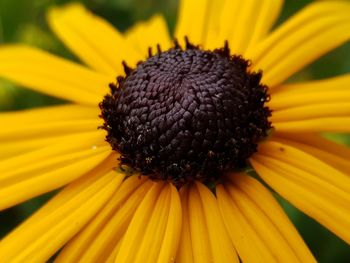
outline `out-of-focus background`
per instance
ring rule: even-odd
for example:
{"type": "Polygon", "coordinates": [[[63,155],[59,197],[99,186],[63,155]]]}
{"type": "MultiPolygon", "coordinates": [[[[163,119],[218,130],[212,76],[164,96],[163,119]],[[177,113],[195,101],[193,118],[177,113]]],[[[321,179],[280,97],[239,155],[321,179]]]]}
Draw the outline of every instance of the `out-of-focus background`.
{"type": "MultiPolygon", "coordinates": [[[[45,14],[48,8],[55,5],[61,5],[72,1],[64,0],[0,0],[0,45],[14,43],[22,43],[41,48],[58,55],[74,60],[76,59],[55,37],[49,29],[45,19],[45,14]]],[[[82,0],[84,4],[95,13],[105,18],[120,30],[123,31],[138,21],[148,19],[152,14],[161,13],[166,17],[170,30],[173,31],[177,14],[178,0],[82,0]]],[[[319,262],[350,262],[350,247],[323,227],[297,210],[285,201],[279,200],[319,262]]],[[[297,81],[307,79],[318,79],[333,76],[350,72],[350,44],[348,43],[332,52],[297,74],[289,81],[297,81]]],[[[0,111],[17,110],[55,104],[64,103],[60,100],[27,90],[0,79],[0,111]]],[[[0,213],[0,238],[10,231],[43,204],[53,194],[50,193],[0,213]]],[[[312,0],[285,0],[285,7],[277,24],[282,22],[312,0]]],[[[350,135],[328,135],[332,139],[342,143],[350,145],[350,135]]]]}

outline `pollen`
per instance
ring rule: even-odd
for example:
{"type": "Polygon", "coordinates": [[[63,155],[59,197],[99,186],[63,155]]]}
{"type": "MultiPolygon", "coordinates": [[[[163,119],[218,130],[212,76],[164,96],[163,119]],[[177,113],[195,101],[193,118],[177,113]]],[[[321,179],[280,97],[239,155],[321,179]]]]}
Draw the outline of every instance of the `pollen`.
{"type": "Polygon", "coordinates": [[[107,140],[113,149],[121,154],[121,164],[130,166],[134,169],[155,179],[170,180],[179,187],[190,180],[199,180],[206,183],[219,181],[222,174],[228,171],[242,169],[247,166],[247,160],[257,149],[257,144],[266,137],[271,125],[268,119],[271,113],[264,103],[269,99],[268,86],[261,84],[262,72],[249,72],[249,62],[240,56],[231,55],[227,44],[222,48],[211,51],[201,49],[187,41],[186,47],[182,48],[176,42],[174,47],[162,52],[159,47],[158,53],[139,63],[135,69],[125,66],[126,77],[117,77],[117,83],[110,85],[111,91],[100,104],[101,116],[104,120],[103,128],[107,130],[107,140]]]}

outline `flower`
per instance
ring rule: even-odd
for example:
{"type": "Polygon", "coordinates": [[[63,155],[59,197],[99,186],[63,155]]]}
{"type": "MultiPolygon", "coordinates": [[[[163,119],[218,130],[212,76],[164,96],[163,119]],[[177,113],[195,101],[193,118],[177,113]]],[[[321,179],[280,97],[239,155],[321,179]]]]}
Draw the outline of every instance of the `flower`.
{"type": "MultiPolygon", "coordinates": [[[[127,156],[119,141],[116,146],[121,152],[111,150],[105,130],[97,128],[104,124],[98,104],[104,99],[115,96],[117,86],[124,90],[131,74],[140,74],[127,66],[135,67],[138,61],[148,61],[148,48],[167,50],[173,46],[163,19],[159,14],[121,34],[105,21],[93,15],[78,3],[52,9],[48,16],[50,26],[57,35],[87,66],[80,65],[30,47],[14,45],[0,47],[0,76],[35,90],[70,101],[66,105],[1,114],[0,193],[0,208],[5,209],[47,192],[63,187],[51,200],[0,242],[0,259],[6,262],[45,261],[62,249],[55,260],[66,262],[84,261],[95,262],[170,262],[239,262],[239,258],[244,262],[300,261],[315,262],[313,256],[269,190],[261,181],[302,211],[322,224],[346,242],[350,243],[350,208],[349,149],[324,139],[320,134],[324,132],[350,132],[349,75],[302,83],[285,84],[287,79],[302,68],[350,38],[350,4],[345,1],[315,1],[274,30],[270,30],[280,11],[283,1],[200,1],[182,0],[180,7],[179,19],[174,36],[180,43],[175,45],[197,50],[199,55],[184,56],[197,59],[215,54],[220,58],[212,63],[220,64],[234,58],[227,55],[228,47],[222,47],[227,39],[230,55],[240,55],[251,62],[249,70],[242,66],[246,78],[255,80],[254,87],[267,85],[271,101],[262,95],[260,104],[272,111],[269,121],[274,129],[262,125],[265,136],[254,139],[250,147],[258,144],[257,151],[248,158],[249,163],[259,176],[259,180],[247,172],[225,172],[209,184],[206,180],[188,179],[176,188],[173,180],[162,180],[146,175],[131,176],[118,162],[127,156]],[[112,93],[108,95],[108,85],[119,75],[120,83],[111,84],[112,93]]],[[[115,115],[103,114],[107,132],[114,128],[109,122],[115,115]]],[[[158,55],[169,59],[169,53],[159,51],[158,55]]],[[[121,100],[119,94],[113,102],[116,106],[121,100]]],[[[102,104],[101,109],[107,111],[115,108],[107,108],[102,104]]],[[[178,51],[182,56],[186,51],[178,51]]]]}

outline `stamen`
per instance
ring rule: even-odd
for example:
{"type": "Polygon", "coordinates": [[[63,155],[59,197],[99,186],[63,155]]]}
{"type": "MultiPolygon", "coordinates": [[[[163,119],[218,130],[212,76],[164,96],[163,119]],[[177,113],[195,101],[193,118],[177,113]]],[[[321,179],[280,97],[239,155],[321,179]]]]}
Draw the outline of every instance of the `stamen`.
{"type": "Polygon", "coordinates": [[[122,61],[122,63],[124,70],[125,74],[128,75],[133,71],[133,69],[127,65],[125,61],[122,61]]]}

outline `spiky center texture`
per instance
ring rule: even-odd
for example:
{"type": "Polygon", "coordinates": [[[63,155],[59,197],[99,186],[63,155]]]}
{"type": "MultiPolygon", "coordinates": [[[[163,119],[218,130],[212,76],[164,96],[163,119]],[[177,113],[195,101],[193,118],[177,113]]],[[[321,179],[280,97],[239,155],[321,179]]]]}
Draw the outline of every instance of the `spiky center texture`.
{"type": "Polygon", "coordinates": [[[244,168],[247,164],[247,159],[257,150],[257,143],[264,138],[271,127],[268,118],[270,111],[264,104],[268,99],[267,87],[259,83],[263,73],[253,73],[248,70],[249,63],[241,57],[231,55],[227,46],[214,51],[206,51],[187,43],[187,48],[183,49],[178,45],[164,52],[159,51],[157,55],[149,57],[146,61],[139,63],[135,69],[126,68],[126,77],[118,77],[118,83],[110,85],[112,94],[106,95],[100,106],[105,123],[104,128],[108,131],[107,140],[113,149],[121,153],[121,162],[154,178],[173,181],[176,185],[180,186],[190,180],[200,180],[206,182],[216,182],[223,172],[244,168]]]}

